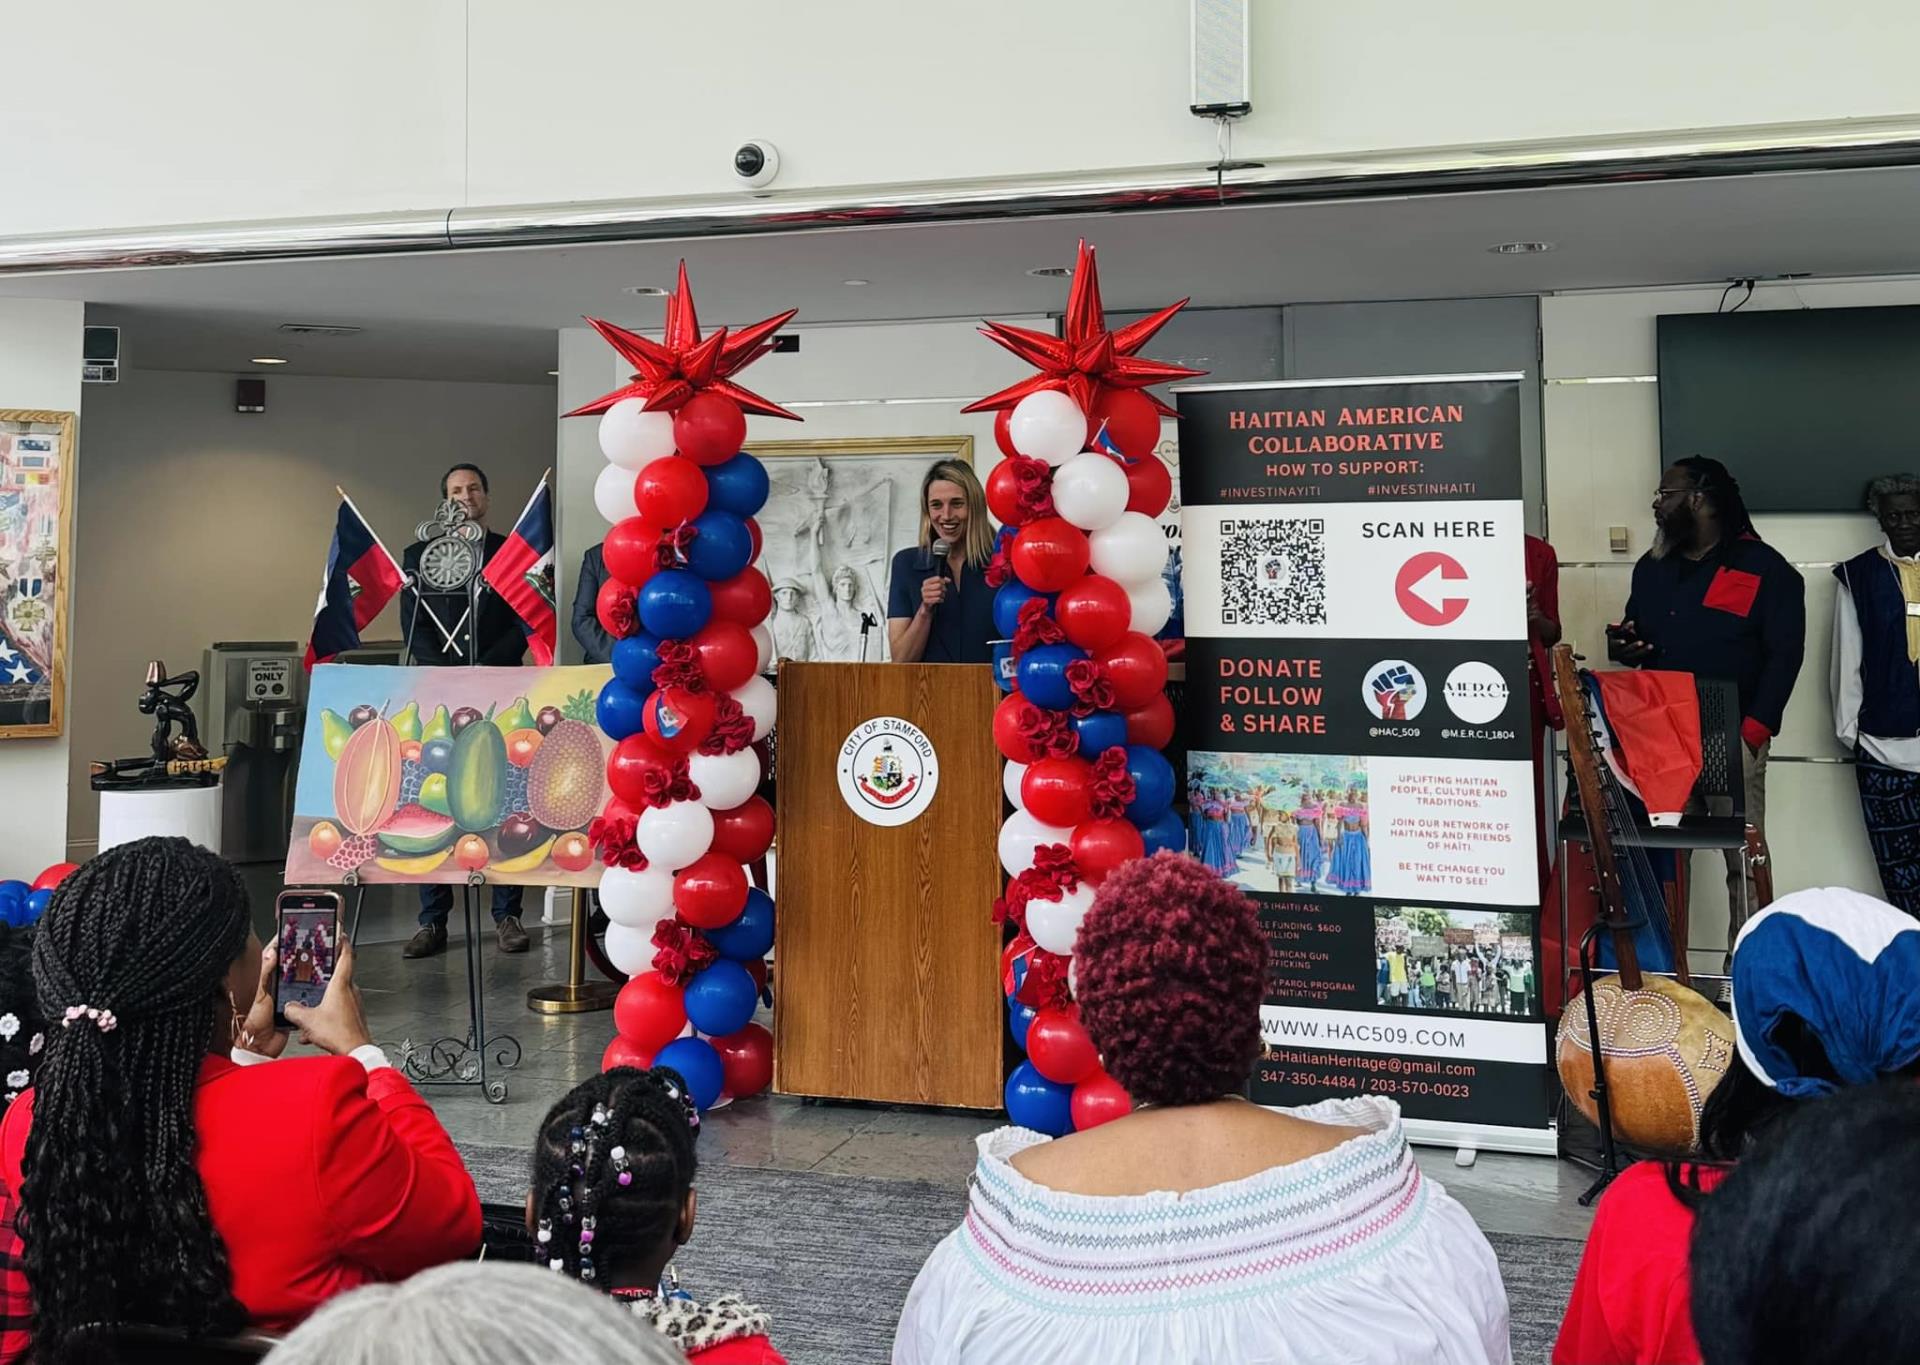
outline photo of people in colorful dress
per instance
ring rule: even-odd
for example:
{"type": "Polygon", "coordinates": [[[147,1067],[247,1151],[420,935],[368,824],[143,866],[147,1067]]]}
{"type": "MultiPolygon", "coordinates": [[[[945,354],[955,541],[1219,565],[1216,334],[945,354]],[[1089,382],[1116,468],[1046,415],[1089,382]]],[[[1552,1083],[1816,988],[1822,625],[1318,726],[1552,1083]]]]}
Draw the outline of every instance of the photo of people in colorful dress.
{"type": "Polygon", "coordinates": [[[1533,915],[1526,912],[1383,905],[1375,906],[1377,1003],[1385,1008],[1451,1011],[1492,1016],[1538,1017],[1540,1005],[1533,949],[1533,915]]]}
{"type": "Polygon", "coordinates": [[[1195,752],[1189,754],[1190,852],[1209,868],[1248,890],[1285,894],[1363,895],[1372,888],[1371,835],[1365,759],[1334,755],[1260,755],[1195,752]]]}

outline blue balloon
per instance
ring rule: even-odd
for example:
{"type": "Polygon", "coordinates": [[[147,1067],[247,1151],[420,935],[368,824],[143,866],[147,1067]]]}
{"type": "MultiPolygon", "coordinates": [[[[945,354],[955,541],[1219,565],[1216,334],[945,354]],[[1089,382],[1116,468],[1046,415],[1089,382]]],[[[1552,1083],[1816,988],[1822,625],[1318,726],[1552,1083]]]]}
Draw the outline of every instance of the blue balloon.
{"type": "Polygon", "coordinates": [[[774,942],[775,904],[765,892],[756,887],[749,887],[745,907],[732,922],[719,928],[704,931],[707,938],[724,958],[743,963],[764,959],[774,942]]]}
{"type": "Polygon", "coordinates": [[[1026,651],[1016,666],[1016,674],[1021,694],[1036,706],[1051,710],[1068,710],[1076,700],[1067,679],[1066,672],[1069,664],[1089,658],[1085,651],[1069,644],[1042,644],[1026,651]]]}
{"type": "Polygon", "coordinates": [[[698,1038],[682,1038],[669,1043],[656,1054],[653,1062],[656,1067],[669,1067],[678,1072],[685,1081],[697,1107],[704,1112],[719,1098],[724,1084],[724,1071],[719,1055],[706,1040],[698,1038]]]}
{"type": "Polygon", "coordinates": [[[692,572],[681,569],[666,569],[655,574],[639,588],[637,608],[641,623],[648,632],[661,639],[685,639],[697,633],[708,621],[712,612],[711,594],[706,582],[692,572]]]}
{"type": "Polygon", "coordinates": [[[709,508],[690,524],[695,533],[687,550],[688,567],[701,578],[709,582],[718,582],[735,576],[747,567],[753,556],[752,536],[744,520],[730,511],[709,508]]]}
{"type": "Polygon", "coordinates": [[[1185,852],[1187,844],[1187,829],[1177,813],[1170,808],[1149,824],[1142,826],[1140,830],[1145,848],[1145,855],[1150,856],[1163,849],[1176,853],[1185,852]]]}
{"type": "Polygon", "coordinates": [[[1078,739],[1078,754],[1092,762],[1109,748],[1126,745],[1126,722],[1124,716],[1116,712],[1097,711],[1083,717],[1073,717],[1070,723],[1078,739]]]}
{"type": "Polygon", "coordinates": [[[9,924],[21,924],[30,888],[28,882],[10,879],[0,882],[0,921],[9,924]]]}
{"type": "Polygon", "coordinates": [[[652,673],[659,663],[658,649],[660,642],[654,635],[642,633],[614,642],[611,659],[616,678],[643,694],[653,688],[652,673]]]}
{"type": "Polygon", "coordinates": [[[1175,781],[1171,764],[1159,751],[1142,745],[1128,744],[1126,748],[1128,771],[1136,784],[1136,796],[1124,812],[1127,819],[1143,829],[1152,824],[1172,806],[1175,781]]]}
{"type": "Polygon", "coordinates": [[[694,975],[685,986],[685,1003],[688,1019],[700,1033],[715,1036],[724,1036],[738,1031],[751,1021],[758,1002],[758,992],[747,969],[738,962],[722,959],[694,975]]]}
{"type": "Polygon", "coordinates": [[[994,680],[998,688],[1003,692],[1009,693],[1013,690],[1016,680],[1015,664],[1012,658],[1010,642],[1000,641],[991,645],[991,657],[994,680]]]}
{"type": "Polygon", "coordinates": [[[599,728],[616,742],[643,730],[643,709],[647,694],[653,690],[650,682],[644,692],[616,677],[608,680],[599,694],[596,706],[596,715],[599,728]]]}
{"type": "Polygon", "coordinates": [[[1030,963],[1030,957],[1024,954],[1015,958],[1011,965],[1011,972],[1015,993],[1021,988],[1026,978],[1030,963]]]}
{"type": "Polygon", "coordinates": [[[706,468],[705,473],[709,491],[708,506],[726,511],[743,518],[755,515],[765,503],[769,495],[770,481],[764,465],[755,457],[744,451],[717,465],[706,468]]]}
{"type": "Polygon", "coordinates": [[[30,892],[24,902],[25,908],[19,922],[23,924],[35,924],[45,911],[53,896],[53,890],[49,888],[30,892]]]}
{"type": "Polygon", "coordinates": [[[1037,1012],[1034,1008],[1014,1000],[1009,1002],[1009,1025],[1014,1040],[1023,1052],[1026,1048],[1028,1031],[1037,1012]]]}
{"type": "Polygon", "coordinates": [[[1038,598],[1046,601],[1050,612],[1057,595],[1040,593],[1016,579],[1011,579],[996,591],[993,606],[993,621],[997,633],[1001,638],[1012,639],[1018,628],[1020,611],[1026,602],[1038,598]]]}
{"type": "Polygon", "coordinates": [[[1035,1069],[1030,1061],[1023,1061],[1008,1078],[1004,1092],[1005,1106],[1012,1123],[1056,1138],[1072,1131],[1071,1096],[1073,1087],[1048,1080],[1035,1069]]]}

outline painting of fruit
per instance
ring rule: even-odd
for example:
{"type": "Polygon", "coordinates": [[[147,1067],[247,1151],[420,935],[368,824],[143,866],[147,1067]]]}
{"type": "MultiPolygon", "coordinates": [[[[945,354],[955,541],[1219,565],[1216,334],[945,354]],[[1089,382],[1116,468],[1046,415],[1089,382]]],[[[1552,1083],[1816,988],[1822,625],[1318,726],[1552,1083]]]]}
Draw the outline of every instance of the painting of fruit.
{"type": "Polygon", "coordinates": [[[289,884],[498,882],[527,885],[593,886],[601,870],[586,830],[608,802],[605,775],[611,744],[596,726],[594,701],[611,672],[606,666],[448,669],[324,664],[314,670],[309,686],[308,730],[301,753],[286,874],[289,884]]]}

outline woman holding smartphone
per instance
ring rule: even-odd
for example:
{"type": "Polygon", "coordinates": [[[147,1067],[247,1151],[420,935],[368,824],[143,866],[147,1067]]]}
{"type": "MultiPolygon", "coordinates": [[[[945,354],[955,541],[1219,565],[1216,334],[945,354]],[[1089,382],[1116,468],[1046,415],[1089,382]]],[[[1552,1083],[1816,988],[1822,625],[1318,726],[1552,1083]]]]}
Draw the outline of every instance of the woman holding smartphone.
{"type": "Polygon", "coordinates": [[[231,1334],[248,1326],[285,1330],[330,1297],[370,1281],[395,1280],[469,1253],[480,1239],[480,1210],[472,1181],[435,1115],[371,1040],[353,984],[353,949],[340,941],[333,977],[319,1006],[287,1005],[286,1015],[325,1056],[275,1061],[288,1039],[273,1026],[276,955],[253,935],[244,887],[231,864],[179,838],[147,838],[103,852],[62,882],[38,928],[33,979],[48,1020],[48,1044],[34,1085],[0,1119],[0,1202],[17,1204],[16,1230],[0,1284],[0,1304],[32,1303],[32,1322],[0,1321],[0,1360],[71,1361],[123,1324],[152,1324],[199,1337],[231,1334]]]}

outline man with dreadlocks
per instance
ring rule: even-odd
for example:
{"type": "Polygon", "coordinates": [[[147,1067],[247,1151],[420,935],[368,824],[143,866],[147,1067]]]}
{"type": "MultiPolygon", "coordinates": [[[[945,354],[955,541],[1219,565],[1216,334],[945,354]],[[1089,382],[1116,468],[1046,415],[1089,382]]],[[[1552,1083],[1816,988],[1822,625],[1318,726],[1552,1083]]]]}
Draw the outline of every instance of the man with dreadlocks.
{"type": "Polygon", "coordinates": [[[697,1202],[693,1187],[699,1117],[683,1077],[669,1067],[651,1069],[615,1068],[574,1087],[546,1116],[536,1140],[527,1215],[539,1259],[550,1268],[619,1299],[701,1365],[784,1365],[784,1357],[770,1344],[768,1315],[731,1294],[700,1305],[677,1289],[669,1261],[692,1234],[697,1202]]]}
{"type": "MultiPolygon", "coordinates": [[[[1664,470],[1652,504],[1656,527],[1655,545],[1637,561],[1622,623],[1608,628],[1609,652],[1616,662],[1736,682],[1740,706],[1746,820],[1764,832],[1766,766],[1772,737],[1777,734],[1804,656],[1804,582],[1782,554],[1761,540],[1745,507],[1737,481],[1719,460],[1692,455],[1664,470]]],[[[1750,880],[1743,888],[1741,849],[1726,852],[1730,942],[1755,900],[1750,880]]]]}
{"type": "MultiPolygon", "coordinates": [[[[48,1039],[34,1083],[0,1118],[0,1190],[20,1204],[10,1262],[23,1265],[33,1310],[31,1352],[41,1365],[66,1365],[98,1356],[123,1324],[159,1325],[198,1338],[230,1334],[249,1324],[285,1329],[334,1295],[368,1282],[396,1280],[473,1251],[482,1223],[474,1185],[434,1113],[371,1041],[353,985],[351,946],[339,944],[335,974],[319,1007],[286,1006],[286,1013],[328,1057],[275,1060],[288,1039],[274,1032],[270,987],[278,956],[253,934],[244,886],[232,865],[181,838],[146,838],[102,852],[61,883],[37,929],[32,968],[48,1039]]],[[[0,1361],[18,1359],[25,1323],[0,1321],[0,1361]]],[[[0,1280],[0,1307],[21,1298],[17,1271],[0,1280]]]]}

